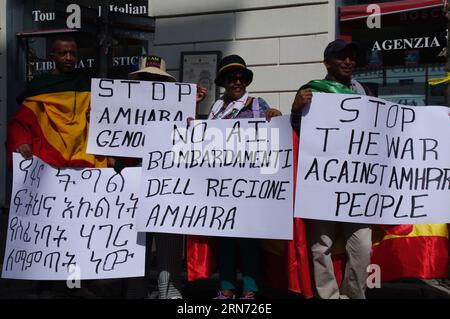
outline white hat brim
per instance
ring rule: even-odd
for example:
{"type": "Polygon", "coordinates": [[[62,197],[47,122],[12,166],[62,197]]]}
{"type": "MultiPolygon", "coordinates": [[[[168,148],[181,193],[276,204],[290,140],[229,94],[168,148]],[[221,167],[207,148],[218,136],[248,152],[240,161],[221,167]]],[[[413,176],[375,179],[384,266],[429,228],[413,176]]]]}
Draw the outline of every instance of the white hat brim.
{"type": "Polygon", "coordinates": [[[152,74],[165,76],[171,79],[175,82],[177,81],[173,76],[166,72],[158,68],[154,67],[147,67],[142,69],[128,74],[128,78],[132,80],[138,80],[139,78],[139,74],[143,73],[147,73],[152,74]]]}

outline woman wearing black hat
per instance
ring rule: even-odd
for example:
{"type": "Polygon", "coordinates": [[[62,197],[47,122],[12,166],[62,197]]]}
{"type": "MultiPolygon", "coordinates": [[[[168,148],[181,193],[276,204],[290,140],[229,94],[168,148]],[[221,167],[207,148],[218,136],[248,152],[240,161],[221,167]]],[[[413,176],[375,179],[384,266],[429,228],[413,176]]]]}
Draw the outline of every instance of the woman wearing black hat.
{"type": "MultiPolygon", "coordinates": [[[[208,119],[258,118],[265,117],[268,121],[272,117],[281,115],[281,111],[269,107],[266,101],[258,97],[250,97],[245,88],[252,82],[253,76],[253,72],[247,68],[244,60],[239,55],[231,55],[222,59],[219,65],[218,77],[214,80],[216,84],[225,88],[225,94],[213,104],[208,119]]],[[[219,260],[220,290],[216,299],[234,299],[236,287],[236,250],[239,246],[239,253],[240,266],[243,277],[242,299],[254,299],[255,294],[258,290],[257,282],[259,263],[259,259],[260,241],[256,239],[240,238],[227,238],[223,237],[219,239],[219,260]]]]}
{"type": "Polygon", "coordinates": [[[208,119],[221,119],[244,118],[265,117],[269,122],[271,117],[282,115],[279,110],[269,107],[266,101],[261,98],[256,98],[250,97],[246,91],[246,87],[252,82],[253,76],[253,72],[247,68],[244,60],[239,55],[231,55],[223,58],[220,62],[218,74],[215,80],[216,85],[220,86],[225,88],[225,94],[215,102],[211,109],[208,119]]]}

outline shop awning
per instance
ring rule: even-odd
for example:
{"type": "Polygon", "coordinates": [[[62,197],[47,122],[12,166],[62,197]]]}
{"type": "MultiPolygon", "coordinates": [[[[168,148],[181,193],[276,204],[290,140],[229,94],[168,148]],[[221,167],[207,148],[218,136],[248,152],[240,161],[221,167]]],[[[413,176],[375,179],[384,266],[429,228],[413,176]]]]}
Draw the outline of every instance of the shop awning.
{"type": "MultiPolygon", "coordinates": [[[[404,1],[396,1],[380,3],[376,4],[381,8],[381,15],[386,15],[393,14],[410,11],[432,8],[437,7],[443,7],[443,0],[406,0],[404,1]]],[[[366,18],[373,13],[371,11],[367,12],[368,4],[363,5],[358,5],[344,6],[340,7],[340,21],[346,21],[366,18]]]]}
{"type": "Polygon", "coordinates": [[[76,33],[80,31],[77,29],[41,29],[43,30],[24,31],[18,32],[17,31],[16,36],[21,37],[45,37],[59,34],[76,33]]]}

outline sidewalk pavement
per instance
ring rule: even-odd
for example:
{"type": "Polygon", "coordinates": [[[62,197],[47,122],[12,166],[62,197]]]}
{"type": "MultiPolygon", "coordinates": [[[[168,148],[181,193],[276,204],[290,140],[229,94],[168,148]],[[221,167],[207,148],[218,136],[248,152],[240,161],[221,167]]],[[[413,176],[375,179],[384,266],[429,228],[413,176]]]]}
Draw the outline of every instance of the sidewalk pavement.
{"type": "MultiPolygon", "coordinates": [[[[51,289],[37,293],[40,284],[36,281],[0,279],[0,299],[38,299],[61,298],[106,299],[130,299],[157,298],[157,273],[154,266],[149,278],[110,279],[102,280],[94,280],[82,282],[82,289],[67,289],[64,282],[60,282],[51,289]]],[[[405,279],[394,282],[383,283],[380,288],[367,289],[366,295],[368,299],[450,299],[450,279],[442,279],[423,280],[417,279],[405,279]]],[[[209,279],[186,283],[183,292],[185,298],[197,300],[202,299],[206,300],[215,297],[219,285],[217,273],[209,279]]],[[[259,298],[266,300],[275,299],[303,299],[301,295],[285,290],[278,290],[262,286],[259,298]]],[[[0,214],[0,269],[3,262],[3,256],[7,221],[6,214],[0,214]]],[[[186,279],[186,271],[182,274],[186,279]]]]}
{"type": "MultiPolygon", "coordinates": [[[[37,281],[13,280],[0,279],[0,299],[116,299],[157,299],[156,271],[152,271],[151,279],[146,281],[142,278],[96,280],[82,283],[82,289],[67,289],[62,282],[49,291],[38,293],[36,291],[38,286],[37,281]]],[[[450,280],[446,279],[421,280],[417,279],[405,279],[394,282],[383,283],[380,288],[367,289],[366,295],[368,299],[450,299],[450,280]]],[[[218,276],[216,274],[209,279],[187,283],[183,290],[184,297],[188,300],[209,300],[216,296],[218,284],[218,276]]],[[[274,289],[263,286],[258,299],[264,300],[277,299],[304,299],[301,295],[289,291],[274,289]]]]}

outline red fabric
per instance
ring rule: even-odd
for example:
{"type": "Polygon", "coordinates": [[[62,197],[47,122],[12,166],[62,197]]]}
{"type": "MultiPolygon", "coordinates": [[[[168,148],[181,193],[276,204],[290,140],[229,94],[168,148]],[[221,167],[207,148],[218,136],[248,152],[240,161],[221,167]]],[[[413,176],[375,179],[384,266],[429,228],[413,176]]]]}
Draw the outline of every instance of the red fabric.
{"type": "Polygon", "coordinates": [[[207,278],[211,276],[215,269],[217,265],[217,259],[215,246],[215,241],[214,237],[200,236],[189,235],[187,238],[187,267],[188,281],[207,278]]]}
{"type": "Polygon", "coordinates": [[[378,227],[382,229],[386,234],[391,235],[407,235],[411,232],[413,231],[413,225],[407,224],[405,225],[378,225],[378,227]]]}
{"type": "MultiPolygon", "coordinates": [[[[407,278],[419,278],[423,279],[444,278],[448,278],[449,254],[448,256],[449,244],[447,237],[435,236],[417,236],[413,237],[404,237],[387,239],[372,247],[372,251],[371,264],[379,265],[381,270],[381,282],[392,281],[407,278]]],[[[342,282],[345,269],[346,257],[346,253],[341,253],[332,255],[334,271],[338,285],[340,286],[342,282]]],[[[410,225],[398,225],[400,226],[408,226],[410,225]]]]}
{"type": "MultiPolygon", "coordinates": [[[[442,0],[406,0],[401,1],[393,1],[389,2],[377,3],[381,10],[381,15],[385,14],[389,14],[398,13],[406,11],[417,10],[433,7],[443,6],[442,0]]],[[[341,21],[366,18],[373,13],[372,11],[367,9],[370,4],[366,4],[364,5],[356,5],[344,6],[340,7],[340,19],[341,21]]]]}
{"type": "Polygon", "coordinates": [[[48,143],[39,125],[35,114],[28,107],[21,105],[16,113],[15,118],[8,123],[6,147],[7,155],[8,167],[12,169],[12,153],[16,151],[17,147],[23,144],[29,144],[32,148],[32,153],[48,164],[57,167],[92,167],[93,165],[87,161],[81,160],[66,160],[59,151],[54,148],[50,143],[48,143]]]}
{"type": "Polygon", "coordinates": [[[270,287],[274,288],[283,289],[287,289],[288,285],[288,279],[285,272],[280,271],[280,269],[286,269],[287,265],[287,261],[284,255],[279,255],[262,249],[262,260],[264,261],[263,266],[261,270],[264,283],[270,287]]]}
{"type": "Polygon", "coordinates": [[[333,254],[332,257],[333,266],[335,278],[338,285],[340,287],[342,283],[345,270],[346,260],[346,255],[345,253],[342,253],[338,254],[333,254]]]}
{"type": "Polygon", "coordinates": [[[437,236],[418,236],[416,237],[405,237],[389,239],[384,240],[378,245],[373,246],[371,262],[380,266],[381,270],[381,281],[388,281],[397,280],[403,278],[420,278],[424,279],[439,278],[448,278],[448,268],[449,264],[448,249],[449,249],[448,238],[437,236]]]}
{"type": "MultiPolygon", "coordinates": [[[[306,298],[310,298],[313,296],[313,292],[311,274],[309,267],[309,260],[308,247],[307,243],[305,225],[302,219],[298,218],[294,218],[294,236],[293,240],[287,242],[288,250],[287,249],[288,269],[288,288],[295,292],[302,293],[306,298]]],[[[292,129],[293,149],[294,177],[294,197],[295,199],[296,180],[298,165],[298,155],[299,135],[292,129]]]]}

